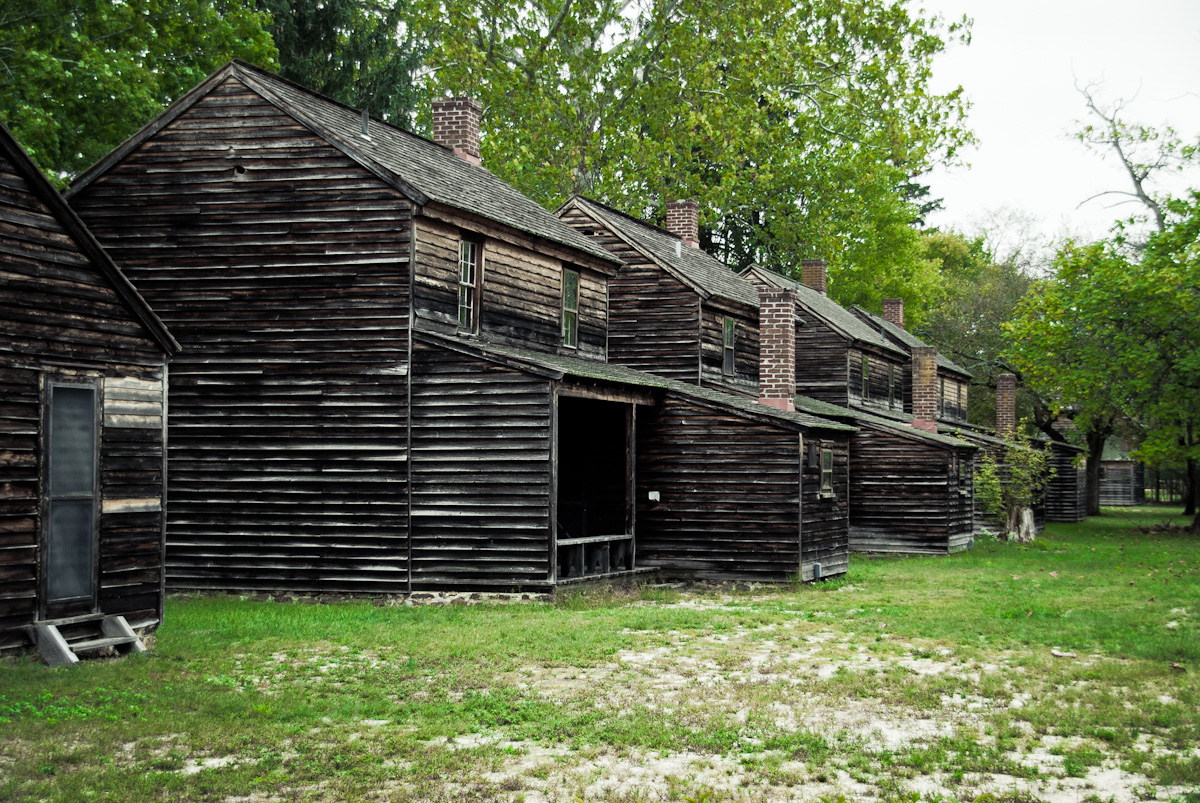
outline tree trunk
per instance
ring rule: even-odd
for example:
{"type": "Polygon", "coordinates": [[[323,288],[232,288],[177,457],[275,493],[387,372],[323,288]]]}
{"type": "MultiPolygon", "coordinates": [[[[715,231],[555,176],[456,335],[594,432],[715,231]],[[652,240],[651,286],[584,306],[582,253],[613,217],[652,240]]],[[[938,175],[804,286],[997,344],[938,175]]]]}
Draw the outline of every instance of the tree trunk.
{"type": "Polygon", "coordinates": [[[1103,430],[1089,430],[1086,434],[1086,440],[1088,451],[1086,459],[1086,482],[1087,512],[1088,516],[1100,514],[1099,472],[1102,454],[1107,435],[1103,430]]]}
{"type": "Polygon", "coordinates": [[[1197,489],[1200,484],[1200,465],[1194,460],[1189,458],[1186,462],[1184,496],[1184,515],[1196,516],[1196,520],[1200,520],[1197,503],[1197,489]]]}

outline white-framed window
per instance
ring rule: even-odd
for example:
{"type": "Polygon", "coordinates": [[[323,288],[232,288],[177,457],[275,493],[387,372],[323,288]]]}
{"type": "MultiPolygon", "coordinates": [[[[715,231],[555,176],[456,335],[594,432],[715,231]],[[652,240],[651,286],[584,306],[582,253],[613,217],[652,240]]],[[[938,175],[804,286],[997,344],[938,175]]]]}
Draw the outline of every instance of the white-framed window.
{"type": "Polygon", "coordinates": [[[821,493],[832,493],[833,489],[833,449],[821,449],[821,493]]]}
{"type": "Polygon", "coordinates": [[[564,269],[562,273],[562,344],[567,347],[576,348],[578,344],[578,325],[579,291],[580,277],[576,270],[564,269]]]}
{"type": "Polygon", "coordinates": [[[478,330],[481,281],[481,256],[482,248],[479,243],[465,239],[460,242],[459,265],[459,293],[458,316],[460,329],[473,332],[478,330]]]}
{"type": "Polygon", "coordinates": [[[735,353],[736,331],[736,320],[726,315],[723,319],[723,374],[727,376],[733,376],[735,373],[735,353]]]}

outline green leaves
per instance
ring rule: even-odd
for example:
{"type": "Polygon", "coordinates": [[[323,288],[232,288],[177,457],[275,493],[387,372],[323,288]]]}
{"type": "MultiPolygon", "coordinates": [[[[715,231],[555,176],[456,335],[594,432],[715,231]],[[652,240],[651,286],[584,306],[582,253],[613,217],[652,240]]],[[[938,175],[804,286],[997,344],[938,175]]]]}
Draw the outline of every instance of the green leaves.
{"type": "Polygon", "coordinates": [[[484,160],[488,167],[545,205],[553,206],[573,192],[588,194],[641,218],[658,219],[667,199],[696,198],[701,204],[704,247],[736,268],[756,262],[787,273],[796,271],[802,258],[821,256],[829,262],[832,293],[841,301],[869,304],[891,294],[915,303],[936,286],[936,267],[921,258],[914,224],[919,212],[908,194],[912,176],[953,155],[970,137],[961,124],[966,105],[958,91],[939,96],[928,90],[931,59],[958,30],[939,22],[911,15],[900,5],[821,0],[796,5],[782,0],[678,0],[646,3],[633,12],[607,0],[554,0],[516,5],[455,0],[426,9],[430,93],[475,94],[485,103],[484,160]]]}
{"type": "Polygon", "coordinates": [[[61,182],[99,159],[225,61],[234,56],[270,66],[276,49],[262,27],[268,18],[235,0],[131,0],[115,3],[104,0],[8,0],[0,13],[0,116],[51,179],[61,182]]]}

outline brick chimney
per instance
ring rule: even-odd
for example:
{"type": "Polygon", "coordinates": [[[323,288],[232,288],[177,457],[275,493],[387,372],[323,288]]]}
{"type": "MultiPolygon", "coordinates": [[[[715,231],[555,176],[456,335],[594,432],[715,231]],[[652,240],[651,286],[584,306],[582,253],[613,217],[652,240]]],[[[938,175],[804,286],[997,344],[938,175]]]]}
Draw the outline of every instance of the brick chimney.
{"type": "Polygon", "coordinates": [[[937,432],[938,395],[940,390],[937,372],[937,348],[924,346],[913,348],[912,383],[911,387],[913,416],[912,427],[931,432],[937,432]]]}
{"type": "Polygon", "coordinates": [[[787,411],[794,411],[796,356],[796,320],[795,313],[796,293],[794,289],[784,289],[763,287],[758,290],[760,303],[759,320],[759,341],[760,347],[759,370],[759,403],[787,411]]]}
{"type": "Polygon", "coordinates": [[[1016,377],[1012,374],[1007,373],[996,376],[996,429],[999,436],[1007,438],[1012,436],[1016,430],[1016,377]]]}
{"type": "Polygon", "coordinates": [[[432,105],[434,121],[434,141],[453,150],[458,156],[475,165],[481,165],[481,160],[479,143],[482,105],[471,98],[460,97],[434,100],[432,105]]]}
{"type": "Polygon", "coordinates": [[[905,329],[904,316],[904,306],[903,299],[895,298],[886,298],[882,300],[882,317],[889,322],[901,329],[905,329]]]}
{"type": "Polygon", "coordinates": [[[801,265],[802,270],[801,279],[803,284],[825,295],[827,291],[827,279],[826,262],[821,259],[803,259],[801,265]]]}
{"type": "Polygon", "coordinates": [[[694,200],[673,200],[666,203],[666,228],[672,233],[681,238],[683,243],[694,249],[699,249],[699,231],[698,227],[699,219],[699,203],[694,200]]]}

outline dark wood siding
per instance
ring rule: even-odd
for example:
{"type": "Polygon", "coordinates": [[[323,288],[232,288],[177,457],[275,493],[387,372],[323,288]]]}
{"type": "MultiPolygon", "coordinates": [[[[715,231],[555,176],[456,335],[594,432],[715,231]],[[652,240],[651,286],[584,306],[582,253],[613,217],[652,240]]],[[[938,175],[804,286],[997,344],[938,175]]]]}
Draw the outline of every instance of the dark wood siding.
{"type": "Polygon", "coordinates": [[[168,583],[175,588],[313,591],[404,591],[407,578],[407,464],[406,377],[411,204],[399,193],[231,77],[75,196],[73,204],[185,347],[170,373],[170,490],[168,583]]]}
{"type": "Polygon", "coordinates": [[[658,566],[668,573],[701,578],[782,581],[796,576],[800,570],[800,433],[786,428],[757,423],[669,396],[658,409],[639,410],[637,474],[637,557],[639,566],[658,566]],[[649,492],[658,491],[660,502],[649,502],[649,492]]]}
{"type": "Polygon", "coordinates": [[[477,237],[484,251],[478,334],[483,340],[599,360],[605,359],[608,304],[605,278],[596,272],[571,265],[565,266],[580,273],[578,348],[562,347],[562,261],[501,241],[477,235],[439,221],[417,219],[416,309],[423,326],[450,336],[458,332],[459,247],[464,237],[477,237]]]}
{"type": "Polygon", "coordinates": [[[547,586],[550,578],[550,528],[552,489],[553,394],[550,381],[448,350],[418,343],[414,350],[413,402],[412,568],[414,588],[483,587],[500,589],[547,586]]]}
{"type": "Polygon", "coordinates": [[[1045,447],[1051,449],[1051,465],[1055,473],[1047,487],[1044,502],[1047,520],[1053,522],[1078,522],[1086,519],[1086,470],[1082,467],[1076,467],[1073,462],[1078,452],[1047,443],[1045,447]]]}
{"type": "Polygon", "coordinates": [[[911,373],[911,363],[880,352],[850,346],[847,350],[848,397],[850,404],[868,409],[899,413],[903,410],[904,375],[911,373]],[[862,396],[862,362],[864,354],[868,359],[868,393],[865,401],[862,396]],[[889,365],[894,385],[889,398],[889,365]]]}
{"type": "Polygon", "coordinates": [[[973,467],[968,449],[958,453],[954,449],[900,436],[887,430],[863,426],[851,439],[851,479],[850,546],[853,551],[946,554],[966,547],[973,531],[972,514],[973,467]]]}
{"type": "Polygon", "coordinates": [[[834,434],[806,433],[802,477],[803,499],[802,542],[804,580],[813,580],[815,563],[821,563],[821,577],[826,578],[846,573],[849,565],[849,530],[850,492],[849,477],[850,461],[849,438],[846,433],[834,434]],[[820,454],[821,449],[833,450],[833,491],[822,493],[820,454]],[[817,449],[815,461],[809,459],[809,448],[817,449]]]}
{"type": "Polygon", "coordinates": [[[11,162],[0,157],[0,287],[4,288],[0,317],[0,649],[26,642],[21,628],[39,616],[38,586],[44,432],[43,385],[48,377],[67,382],[82,381],[98,387],[101,412],[99,479],[100,503],[97,601],[101,613],[126,615],[136,625],[156,624],[161,616],[163,463],[164,354],[106,277],[11,162]]]}
{"type": "Polygon", "coordinates": [[[701,379],[703,386],[758,397],[759,356],[759,331],[757,309],[730,305],[726,306],[710,301],[702,303],[700,335],[701,379]],[[734,343],[734,376],[726,376],[723,369],[724,351],[724,321],[727,316],[737,322],[734,343]]]}
{"type": "Polygon", "coordinates": [[[700,369],[699,339],[700,335],[700,300],[698,294],[649,260],[606,227],[574,207],[563,216],[563,221],[592,237],[625,263],[617,275],[609,280],[608,358],[611,362],[694,384],[699,383],[700,369]]]}
{"type": "Polygon", "coordinates": [[[1142,464],[1131,461],[1106,461],[1101,463],[1100,496],[1100,504],[1107,506],[1126,506],[1143,504],[1145,499],[1144,468],[1142,464]]]}
{"type": "Polygon", "coordinates": [[[796,361],[796,393],[844,407],[849,403],[849,377],[847,365],[849,350],[848,342],[819,318],[798,305],[797,312],[796,361]]]}

